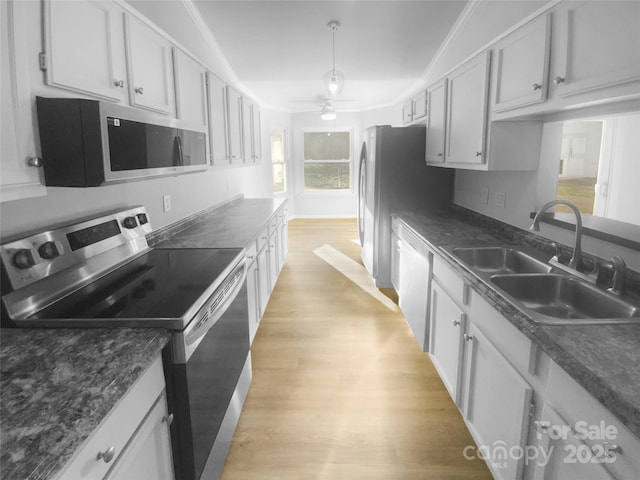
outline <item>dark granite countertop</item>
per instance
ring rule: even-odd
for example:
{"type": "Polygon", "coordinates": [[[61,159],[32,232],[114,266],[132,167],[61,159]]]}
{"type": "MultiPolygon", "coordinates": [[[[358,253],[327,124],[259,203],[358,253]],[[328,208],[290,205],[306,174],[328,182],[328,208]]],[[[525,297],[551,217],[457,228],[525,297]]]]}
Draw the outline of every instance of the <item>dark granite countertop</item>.
{"type": "Polygon", "coordinates": [[[179,232],[168,235],[158,234],[151,241],[152,246],[167,248],[227,248],[246,247],[249,243],[266,224],[269,219],[287,200],[280,198],[274,199],[241,199],[233,202],[221,208],[217,208],[194,218],[179,232]]]}
{"type": "Polygon", "coordinates": [[[46,479],[52,477],[62,469],[66,463],[134,383],[148,368],[170,339],[168,332],[161,329],[4,329],[0,330],[0,471],[4,480],[46,479]]]}
{"type": "Polygon", "coordinates": [[[508,226],[504,232],[497,231],[495,225],[484,225],[480,222],[470,221],[467,216],[454,211],[424,215],[398,212],[393,216],[422,238],[458,272],[463,276],[468,284],[538,346],[586,390],[597,399],[635,435],[640,438],[640,323],[627,324],[545,325],[535,323],[524,313],[518,309],[495,289],[488,286],[462,264],[442,252],[439,247],[457,245],[511,243],[525,243],[530,246],[535,245],[538,240],[529,238],[527,233],[508,226]]]}

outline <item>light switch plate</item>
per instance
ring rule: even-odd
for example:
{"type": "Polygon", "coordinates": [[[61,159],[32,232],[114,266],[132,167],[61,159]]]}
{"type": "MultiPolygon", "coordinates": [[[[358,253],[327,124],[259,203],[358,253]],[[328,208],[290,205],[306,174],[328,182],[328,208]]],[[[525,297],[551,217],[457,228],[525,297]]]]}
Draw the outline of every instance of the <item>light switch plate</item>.
{"type": "Polygon", "coordinates": [[[495,195],[495,202],[496,206],[505,207],[506,207],[506,193],[504,192],[496,192],[495,195]]]}
{"type": "Polygon", "coordinates": [[[171,209],[171,196],[169,195],[163,195],[163,211],[166,212],[170,211],[171,209]]]}

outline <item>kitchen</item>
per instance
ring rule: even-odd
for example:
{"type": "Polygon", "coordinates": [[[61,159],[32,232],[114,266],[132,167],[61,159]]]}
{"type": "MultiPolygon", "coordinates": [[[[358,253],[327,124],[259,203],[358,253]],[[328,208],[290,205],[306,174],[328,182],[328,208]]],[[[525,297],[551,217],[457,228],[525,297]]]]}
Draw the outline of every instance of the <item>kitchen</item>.
{"type": "MultiPolygon", "coordinates": [[[[65,78],[66,70],[57,70],[57,57],[45,59],[49,66],[44,73],[35,59],[43,49],[40,29],[41,7],[39,2],[6,2],[12,9],[3,10],[3,22],[11,12],[12,29],[2,29],[15,35],[13,43],[3,41],[16,53],[5,52],[11,69],[5,68],[5,53],[3,49],[3,85],[13,85],[9,112],[16,132],[3,129],[2,192],[2,240],[96,215],[115,208],[144,204],[155,231],[170,226],[204,210],[225,205],[243,195],[248,198],[271,198],[272,194],[268,133],[274,126],[290,132],[294,159],[302,157],[299,137],[304,129],[327,127],[319,119],[320,105],[311,104],[306,112],[290,113],[262,106],[246,94],[248,117],[258,121],[259,140],[244,151],[261,151],[262,161],[249,158],[242,160],[243,167],[221,164],[200,172],[85,189],[44,186],[39,170],[8,159],[32,157],[40,155],[34,97],[79,97],[78,89],[63,86],[78,79],[65,78]]],[[[542,85],[543,101],[526,99],[526,106],[503,105],[491,111],[489,168],[457,164],[454,197],[454,204],[524,230],[529,228],[531,214],[552,198],[547,179],[557,170],[550,160],[554,146],[558,143],[558,122],[570,119],[640,111],[638,100],[637,32],[622,30],[609,36],[616,42],[628,35],[631,40],[616,47],[616,56],[609,47],[594,52],[608,71],[619,56],[629,68],[618,78],[597,78],[578,85],[558,84],[542,85]],[[548,152],[539,156],[540,166],[531,167],[530,152],[548,152]],[[508,139],[520,139],[517,152],[508,139]],[[561,93],[564,87],[575,90],[567,96],[561,93]],[[505,165],[517,158],[517,165],[505,165]]],[[[460,5],[450,20],[456,27],[436,60],[430,65],[422,84],[391,105],[371,110],[340,112],[330,128],[353,130],[352,159],[357,158],[363,127],[375,124],[405,125],[402,116],[403,103],[417,97],[425,86],[429,94],[438,92],[437,84],[447,76],[452,83],[459,66],[483,53],[496,40],[507,46],[522,30],[518,28],[551,11],[558,20],[541,29],[551,40],[551,54],[546,59],[549,78],[554,78],[563,61],[554,39],[562,39],[562,22],[567,14],[564,3],[510,2],[505,5],[492,2],[477,2],[467,7],[460,5]]],[[[162,7],[152,2],[115,2],[112,14],[124,9],[136,17],[138,8],[170,41],[203,61],[212,78],[225,78],[235,92],[229,68],[200,31],[192,2],[162,2],[162,7]]],[[[343,193],[328,196],[306,195],[290,183],[291,196],[287,200],[288,217],[323,216],[355,216],[357,200],[354,187],[343,193]]],[[[602,239],[584,233],[582,250],[605,260],[620,255],[631,272],[640,270],[636,229],[602,239]]],[[[572,231],[542,224],[543,235],[571,249],[574,243],[572,231]]],[[[487,88],[494,100],[497,70],[492,66],[487,88]]],[[[282,203],[276,203],[260,222],[266,223],[272,213],[281,214],[282,203]]],[[[290,164],[290,180],[301,176],[300,165],[290,164]]],[[[75,25],[73,18],[57,17],[63,29],[75,25]]],[[[340,35],[349,33],[346,25],[336,32],[338,60],[340,53],[340,35]]],[[[108,95],[125,98],[128,90],[118,87],[108,95]]],[[[578,70],[595,77],[603,72],[597,69],[578,70]]],[[[329,47],[325,18],[319,24],[329,47]]],[[[128,79],[124,59],[120,59],[121,76],[128,79]]],[[[122,31],[112,37],[121,43],[126,38],[122,31]]],[[[111,50],[125,52],[125,45],[114,44],[111,50]]],[[[620,23],[611,8],[612,24],[620,23]]],[[[64,52],[64,42],[75,40],[60,36],[64,52]]],[[[428,114],[428,121],[435,120],[438,115],[428,114]]],[[[3,91],[3,116],[7,113],[3,91]]],[[[493,61],[500,55],[492,48],[493,61]]],[[[626,18],[638,18],[635,10],[626,18]]],[[[110,27],[124,29],[116,22],[110,27]]],[[[427,105],[437,105],[432,97],[427,105]]],[[[604,229],[611,233],[616,225],[604,229]]],[[[603,229],[590,225],[591,231],[603,229]]],[[[269,105],[269,98],[259,99],[269,105]]],[[[85,98],[104,98],[99,95],[85,98]]]]}

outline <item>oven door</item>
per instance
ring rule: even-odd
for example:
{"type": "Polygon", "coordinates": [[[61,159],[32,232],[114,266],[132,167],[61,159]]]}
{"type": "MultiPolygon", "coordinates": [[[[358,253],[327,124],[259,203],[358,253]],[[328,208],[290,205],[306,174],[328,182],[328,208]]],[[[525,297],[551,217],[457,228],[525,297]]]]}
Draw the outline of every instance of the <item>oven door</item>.
{"type": "MultiPolygon", "coordinates": [[[[246,276],[243,263],[239,282],[228,288],[229,296],[219,302],[214,309],[216,293],[212,297],[213,305],[209,301],[207,307],[211,316],[205,320],[199,316],[191,322],[185,331],[175,334],[165,360],[169,401],[175,416],[172,427],[175,468],[177,477],[184,480],[217,479],[221,473],[229,446],[251,381],[251,370],[246,276]],[[193,332],[203,330],[203,335],[193,332]]],[[[225,283],[220,288],[225,289],[225,283]]]]}

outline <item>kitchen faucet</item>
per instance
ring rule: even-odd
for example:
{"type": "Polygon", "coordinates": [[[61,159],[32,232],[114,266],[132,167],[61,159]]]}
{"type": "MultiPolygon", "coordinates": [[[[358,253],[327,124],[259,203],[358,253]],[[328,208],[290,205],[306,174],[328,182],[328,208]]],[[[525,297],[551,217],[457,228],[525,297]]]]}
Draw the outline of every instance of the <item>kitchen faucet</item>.
{"type": "Polygon", "coordinates": [[[536,214],[530,227],[530,230],[535,231],[539,231],[539,224],[540,218],[544,212],[553,206],[562,204],[567,206],[572,209],[576,217],[575,241],[574,250],[568,266],[577,271],[582,257],[581,247],[582,225],[582,216],[577,206],[573,203],[569,201],[559,199],[550,201],[543,205],[541,209],[536,214]]]}

